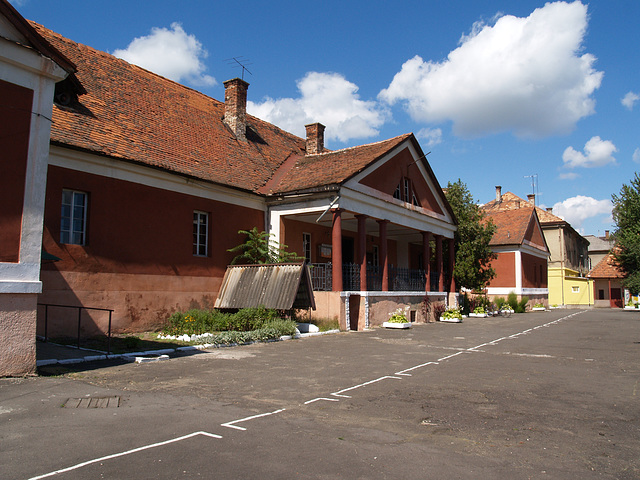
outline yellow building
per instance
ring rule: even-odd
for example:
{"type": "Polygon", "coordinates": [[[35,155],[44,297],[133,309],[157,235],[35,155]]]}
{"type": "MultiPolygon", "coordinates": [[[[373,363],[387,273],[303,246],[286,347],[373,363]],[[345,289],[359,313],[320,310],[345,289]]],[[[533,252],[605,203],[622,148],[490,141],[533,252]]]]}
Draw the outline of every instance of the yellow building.
{"type": "Polygon", "coordinates": [[[594,302],[594,289],[593,280],[579,276],[579,272],[568,268],[554,267],[548,266],[549,306],[569,305],[592,306],[594,302]]]}

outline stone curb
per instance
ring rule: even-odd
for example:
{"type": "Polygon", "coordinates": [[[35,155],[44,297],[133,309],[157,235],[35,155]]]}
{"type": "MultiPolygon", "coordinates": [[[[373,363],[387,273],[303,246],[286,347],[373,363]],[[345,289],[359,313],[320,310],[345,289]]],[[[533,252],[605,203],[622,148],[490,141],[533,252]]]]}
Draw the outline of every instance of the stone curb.
{"type": "MultiPolygon", "coordinates": [[[[134,363],[145,363],[170,359],[169,354],[203,350],[211,348],[222,348],[240,346],[234,343],[226,345],[206,344],[180,347],[173,349],[165,349],[140,352],[135,352],[123,354],[113,354],[93,355],[69,359],[50,359],[40,360],[35,363],[37,367],[59,364],[61,365],[72,364],[111,359],[122,359],[134,363]]],[[[323,332],[303,333],[292,336],[282,336],[278,339],[272,339],[262,343],[268,343],[293,339],[296,339],[337,333],[341,330],[331,330],[323,332]]],[[[242,345],[248,345],[259,342],[250,342],[242,345]]]]}

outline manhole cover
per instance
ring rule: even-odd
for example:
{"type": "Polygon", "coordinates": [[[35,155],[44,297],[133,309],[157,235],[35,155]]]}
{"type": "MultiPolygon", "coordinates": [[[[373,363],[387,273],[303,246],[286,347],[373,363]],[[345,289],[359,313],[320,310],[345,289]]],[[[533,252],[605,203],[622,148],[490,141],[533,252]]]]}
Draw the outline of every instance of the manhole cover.
{"type": "Polygon", "coordinates": [[[94,397],[72,398],[68,399],[63,406],[65,408],[117,408],[120,404],[120,396],[110,396],[108,397],[94,397]]]}

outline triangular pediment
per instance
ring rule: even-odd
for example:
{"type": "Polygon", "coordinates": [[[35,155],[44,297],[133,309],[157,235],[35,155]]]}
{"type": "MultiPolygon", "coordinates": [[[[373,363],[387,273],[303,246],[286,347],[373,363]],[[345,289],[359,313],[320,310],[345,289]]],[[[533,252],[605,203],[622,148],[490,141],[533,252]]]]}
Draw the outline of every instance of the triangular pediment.
{"type": "Polygon", "coordinates": [[[379,198],[403,207],[429,214],[436,217],[453,221],[453,216],[442,190],[425,157],[416,142],[409,138],[395,149],[371,165],[349,182],[348,186],[353,189],[379,198]]]}

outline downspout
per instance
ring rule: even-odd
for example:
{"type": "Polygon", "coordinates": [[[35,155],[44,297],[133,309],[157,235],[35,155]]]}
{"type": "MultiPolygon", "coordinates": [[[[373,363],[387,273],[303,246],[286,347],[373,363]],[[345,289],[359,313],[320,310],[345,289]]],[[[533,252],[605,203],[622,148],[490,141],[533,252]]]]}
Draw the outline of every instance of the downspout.
{"type": "Polygon", "coordinates": [[[340,195],[337,195],[332,201],[329,205],[318,218],[317,218],[315,222],[318,223],[319,223],[321,219],[325,216],[340,198],[340,195]]]}
{"type": "Polygon", "coordinates": [[[559,240],[561,252],[561,282],[562,300],[562,304],[565,305],[564,288],[564,279],[565,273],[564,269],[565,261],[565,250],[563,230],[561,226],[559,229],[559,240]]]}

